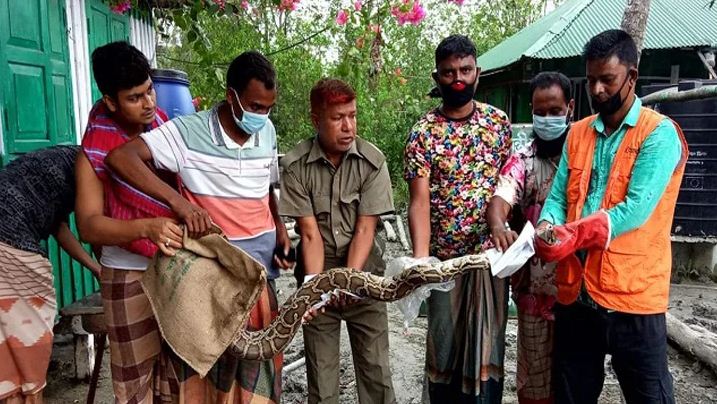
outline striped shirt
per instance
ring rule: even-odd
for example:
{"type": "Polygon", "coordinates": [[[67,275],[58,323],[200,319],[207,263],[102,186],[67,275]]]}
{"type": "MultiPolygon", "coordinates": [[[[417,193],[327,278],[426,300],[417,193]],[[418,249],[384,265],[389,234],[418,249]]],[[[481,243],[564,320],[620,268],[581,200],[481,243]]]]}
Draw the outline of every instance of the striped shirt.
{"type": "Polygon", "coordinates": [[[251,135],[244,145],[239,145],[228,137],[220,125],[216,106],[210,110],[175,118],[159,128],[141,135],[151,152],[156,167],[177,173],[181,180],[183,196],[193,203],[207,210],[212,220],[222,228],[228,239],[233,241],[254,239],[268,233],[274,234],[275,228],[274,220],[269,207],[269,184],[278,182],[278,160],[275,128],[270,121],[257,133],[251,135]]]}
{"type": "MultiPolygon", "coordinates": [[[[104,160],[109,152],[131,140],[124,129],[115,121],[105,105],[103,101],[97,101],[91,110],[86,130],[82,140],[82,148],[86,156],[103,185],[105,201],[105,214],[113,219],[126,220],[152,218],[160,216],[173,217],[173,213],[168,206],[131,186],[121,179],[105,165],[104,160]]],[[[146,257],[152,257],[158,248],[149,238],[142,238],[121,246],[126,251],[146,257]]],[[[151,124],[146,126],[144,130],[150,130],[156,128],[167,120],[167,115],[158,107],[155,118],[151,124]]],[[[157,173],[166,181],[175,186],[176,180],[173,175],[169,176],[157,173]]]]}

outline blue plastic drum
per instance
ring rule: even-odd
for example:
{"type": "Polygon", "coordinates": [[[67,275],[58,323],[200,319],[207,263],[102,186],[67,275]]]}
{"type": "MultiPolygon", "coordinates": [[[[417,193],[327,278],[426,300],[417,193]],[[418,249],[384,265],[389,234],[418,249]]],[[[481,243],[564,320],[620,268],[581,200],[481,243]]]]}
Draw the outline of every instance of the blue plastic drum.
{"type": "Polygon", "coordinates": [[[168,115],[170,119],[178,116],[190,114],[195,112],[189,88],[189,82],[187,74],[182,71],[170,69],[152,69],[152,76],[158,104],[168,115]]]}

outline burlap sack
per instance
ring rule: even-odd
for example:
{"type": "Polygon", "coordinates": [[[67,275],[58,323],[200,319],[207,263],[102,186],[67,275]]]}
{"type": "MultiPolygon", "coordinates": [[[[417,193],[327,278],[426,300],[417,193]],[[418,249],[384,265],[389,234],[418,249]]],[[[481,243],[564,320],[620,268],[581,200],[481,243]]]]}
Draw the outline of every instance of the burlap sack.
{"type": "Polygon", "coordinates": [[[231,245],[217,228],[215,233],[196,239],[189,238],[185,229],[184,246],[173,258],[158,252],[152,260],[141,282],[144,290],[151,304],[162,335],[177,355],[203,377],[245,326],[251,310],[257,301],[266,281],[266,272],[264,266],[240,249],[231,245]]]}

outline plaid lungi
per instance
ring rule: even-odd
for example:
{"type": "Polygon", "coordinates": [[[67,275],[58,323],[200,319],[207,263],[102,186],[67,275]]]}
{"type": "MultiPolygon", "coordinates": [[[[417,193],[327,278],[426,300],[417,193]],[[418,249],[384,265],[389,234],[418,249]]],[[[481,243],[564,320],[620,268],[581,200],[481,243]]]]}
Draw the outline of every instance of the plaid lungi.
{"type": "Polygon", "coordinates": [[[42,403],[42,390],[46,384],[46,375],[52,349],[53,335],[52,329],[57,310],[51,264],[46,258],[39,254],[16,249],[0,242],[0,403],[42,403]]]}
{"type": "Polygon", "coordinates": [[[177,402],[179,389],[177,381],[168,353],[172,351],[162,339],[149,301],[143,291],[140,280],[144,272],[103,267],[101,278],[101,291],[110,347],[112,381],[116,403],[129,403],[177,402]]]}
{"type": "MultiPolygon", "coordinates": [[[[177,356],[172,354],[174,364],[180,383],[180,404],[278,404],[281,392],[281,369],[283,361],[283,353],[269,360],[263,361],[249,361],[241,360],[225,352],[207,374],[205,378],[201,378],[194,370],[177,356]]],[[[272,282],[267,281],[267,286],[263,289],[259,300],[251,311],[247,325],[248,330],[259,330],[268,326],[278,313],[278,306],[272,282]]]]}
{"type": "Polygon", "coordinates": [[[557,289],[554,282],[555,265],[543,263],[534,257],[524,268],[512,276],[513,297],[517,305],[518,323],[518,334],[516,384],[519,404],[549,404],[554,401],[552,385],[552,365],[554,322],[553,306],[556,300],[557,289]]]}

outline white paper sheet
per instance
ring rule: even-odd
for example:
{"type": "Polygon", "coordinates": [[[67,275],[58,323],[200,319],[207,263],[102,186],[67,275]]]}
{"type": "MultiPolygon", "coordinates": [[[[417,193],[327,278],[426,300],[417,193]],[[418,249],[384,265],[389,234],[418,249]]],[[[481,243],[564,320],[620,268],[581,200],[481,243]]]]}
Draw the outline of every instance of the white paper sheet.
{"type": "Polygon", "coordinates": [[[486,251],[488,257],[491,264],[491,271],[493,275],[502,278],[510,276],[523,266],[535,253],[534,244],[534,240],[535,230],[531,223],[527,222],[516,241],[503,253],[494,248],[486,251]]]}

